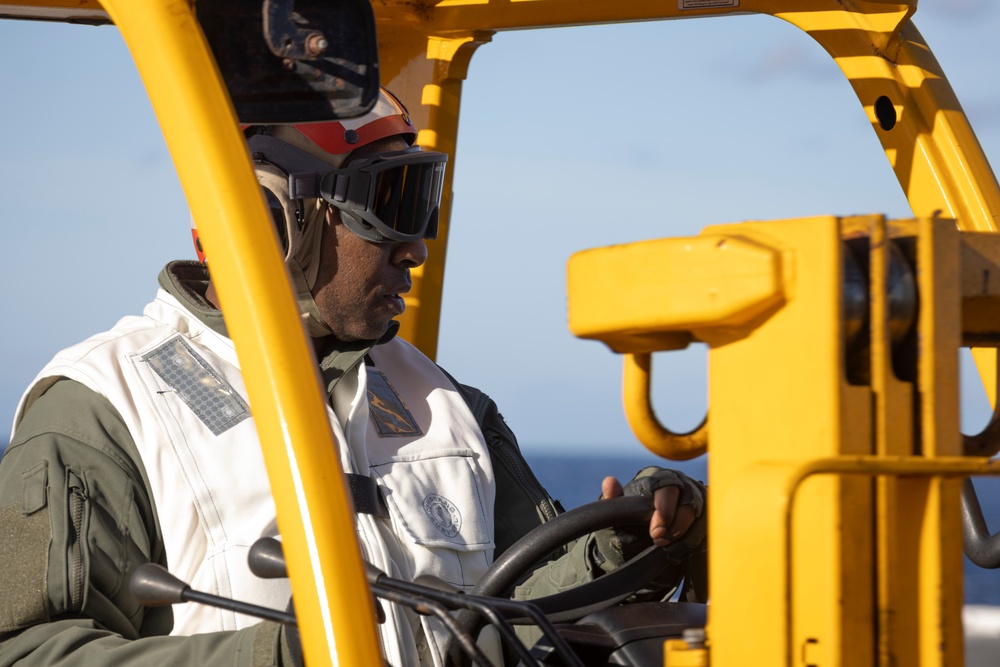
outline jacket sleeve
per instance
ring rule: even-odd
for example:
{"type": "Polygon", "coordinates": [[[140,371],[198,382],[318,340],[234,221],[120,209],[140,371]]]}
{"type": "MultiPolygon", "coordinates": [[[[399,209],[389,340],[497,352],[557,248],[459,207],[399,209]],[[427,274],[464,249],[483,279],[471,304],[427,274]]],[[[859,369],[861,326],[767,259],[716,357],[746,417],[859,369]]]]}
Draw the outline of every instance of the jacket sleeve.
{"type": "MultiPolygon", "coordinates": [[[[557,501],[552,499],[532,472],[520,451],[515,435],[506,423],[493,400],[476,388],[460,384],[451,378],[471,409],[487,443],[496,480],[495,526],[496,558],[515,542],[533,529],[565,511],[557,501]]],[[[513,593],[513,599],[527,600],[555,594],[591,581],[602,575],[608,568],[597,547],[598,532],[583,537],[556,551],[518,584],[513,593]]],[[[672,593],[684,573],[684,566],[669,567],[654,584],[650,599],[660,599],[672,593]]]]}
{"type": "Polygon", "coordinates": [[[169,607],[147,609],[131,598],[127,585],[133,569],[147,562],[166,563],[155,511],[137,449],[120,415],[105,398],[76,382],[61,379],[30,407],[0,462],[0,618],[0,665],[51,665],[62,664],[140,666],[191,664],[208,665],[280,665],[285,663],[284,629],[267,622],[243,630],[184,637],[169,637],[173,617],[169,607]]]}

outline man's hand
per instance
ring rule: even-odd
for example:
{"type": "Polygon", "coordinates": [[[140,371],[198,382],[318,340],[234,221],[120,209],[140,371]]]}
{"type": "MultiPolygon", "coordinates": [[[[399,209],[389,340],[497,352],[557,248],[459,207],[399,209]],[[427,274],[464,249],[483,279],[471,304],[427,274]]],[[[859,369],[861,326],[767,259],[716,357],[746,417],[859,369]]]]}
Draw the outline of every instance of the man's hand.
{"type": "Polygon", "coordinates": [[[657,467],[647,467],[640,471],[624,488],[615,477],[606,477],[602,483],[601,499],[625,496],[640,496],[653,499],[654,513],[648,525],[618,526],[598,531],[593,534],[591,558],[603,571],[611,572],[652,544],[663,547],[682,541],[696,547],[704,541],[706,529],[703,513],[705,505],[705,487],[682,473],[657,467]]]}
{"type": "MultiPolygon", "coordinates": [[[[681,538],[693,524],[698,517],[695,507],[690,504],[680,505],[681,489],[677,486],[666,486],[653,490],[654,512],[649,525],[649,535],[656,546],[666,546],[681,538]]],[[[610,476],[603,478],[601,500],[623,496],[625,492],[617,478],[610,476]]]]}

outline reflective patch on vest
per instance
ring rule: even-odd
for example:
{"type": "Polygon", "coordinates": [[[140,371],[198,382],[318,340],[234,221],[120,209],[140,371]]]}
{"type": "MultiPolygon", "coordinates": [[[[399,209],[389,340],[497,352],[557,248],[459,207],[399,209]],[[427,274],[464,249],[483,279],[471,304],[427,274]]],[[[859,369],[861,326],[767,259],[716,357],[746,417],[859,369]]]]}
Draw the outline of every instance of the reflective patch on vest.
{"type": "Polygon", "coordinates": [[[461,514],[456,505],[444,497],[434,494],[429,494],[423,500],[422,505],[424,510],[436,528],[448,537],[455,537],[460,532],[462,520],[461,514]]]}
{"type": "Polygon", "coordinates": [[[199,356],[182,337],[176,336],[143,356],[142,360],[148,363],[167,386],[173,389],[181,399],[210,430],[214,435],[218,436],[251,416],[247,404],[229,384],[212,370],[206,361],[199,356]]]}
{"type": "Polygon", "coordinates": [[[381,436],[419,436],[423,434],[412,415],[405,406],[397,393],[383,373],[367,367],[367,393],[370,414],[381,436]]]}

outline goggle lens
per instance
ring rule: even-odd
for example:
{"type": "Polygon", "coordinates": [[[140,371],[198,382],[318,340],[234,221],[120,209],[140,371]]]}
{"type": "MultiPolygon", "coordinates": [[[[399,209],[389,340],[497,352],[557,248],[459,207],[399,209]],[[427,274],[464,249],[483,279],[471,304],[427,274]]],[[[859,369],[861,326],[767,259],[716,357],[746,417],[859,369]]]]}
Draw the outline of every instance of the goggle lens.
{"type": "Polygon", "coordinates": [[[429,228],[430,217],[435,216],[439,205],[443,181],[444,163],[427,162],[420,164],[403,164],[375,174],[369,211],[383,227],[402,235],[430,238],[436,237],[436,223],[433,229],[429,228]]]}
{"type": "Polygon", "coordinates": [[[443,186],[445,165],[447,158],[445,154],[410,149],[405,151],[380,154],[326,174],[322,178],[320,189],[323,199],[344,212],[342,219],[350,230],[373,242],[408,242],[424,238],[431,239],[436,238],[438,213],[443,186]]]}

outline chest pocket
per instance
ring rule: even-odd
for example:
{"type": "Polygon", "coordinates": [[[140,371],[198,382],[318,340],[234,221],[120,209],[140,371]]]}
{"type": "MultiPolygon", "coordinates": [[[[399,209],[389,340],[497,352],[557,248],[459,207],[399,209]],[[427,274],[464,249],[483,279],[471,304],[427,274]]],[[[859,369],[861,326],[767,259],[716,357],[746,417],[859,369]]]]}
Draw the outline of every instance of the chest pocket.
{"type": "Polygon", "coordinates": [[[377,477],[392,518],[400,524],[410,538],[417,544],[429,548],[442,547],[458,551],[479,551],[493,548],[492,521],[477,472],[479,468],[474,453],[463,449],[452,449],[395,458],[390,461],[372,466],[372,472],[377,477]]]}

